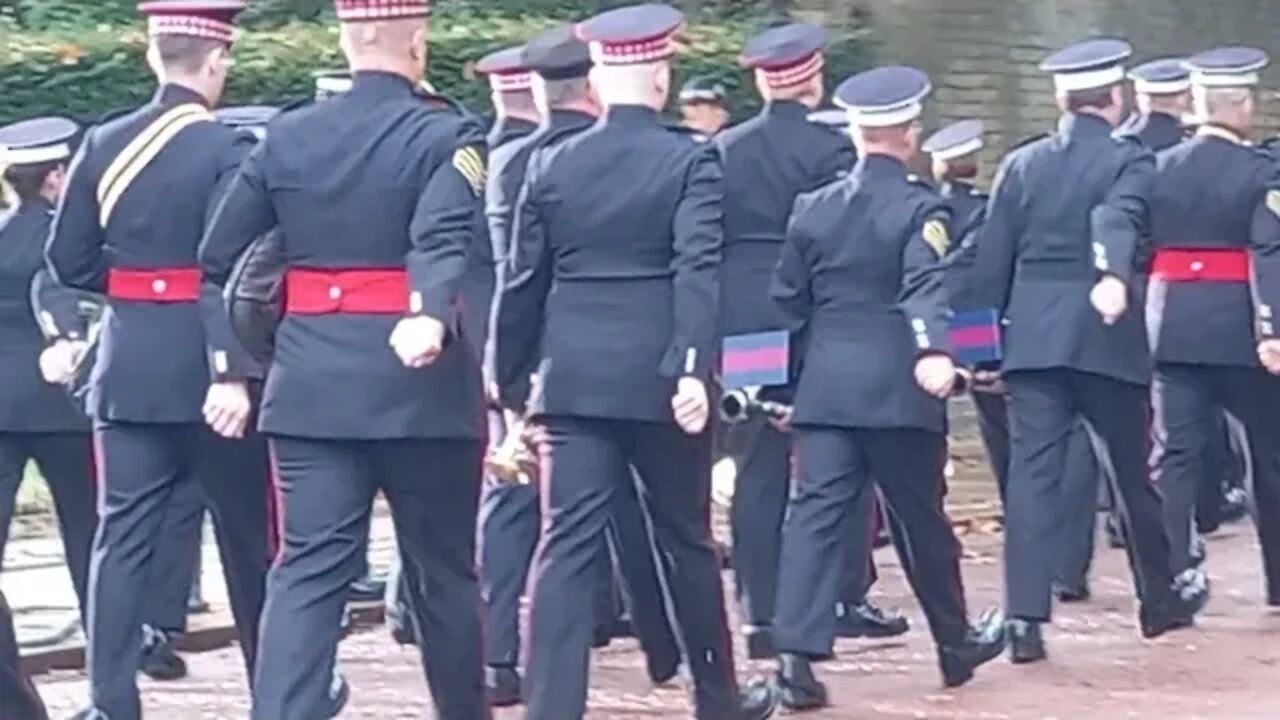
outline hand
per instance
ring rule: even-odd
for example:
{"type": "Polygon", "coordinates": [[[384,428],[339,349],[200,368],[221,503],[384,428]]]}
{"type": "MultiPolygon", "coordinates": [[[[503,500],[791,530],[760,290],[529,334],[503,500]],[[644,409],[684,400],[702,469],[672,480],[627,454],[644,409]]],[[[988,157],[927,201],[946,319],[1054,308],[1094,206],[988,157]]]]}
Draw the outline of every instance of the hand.
{"type": "Polygon", "coordinates": [[[1260,342],[1257,349],[1259,359],[1266,370],[1273,375],[1280,375],[1280,339],[1267,339],[1260,342]]]}
{"type": "Polygon", "coordinates": [[[431,365],[441,354],[445,337],[445,326],[440,321],[428,316],[421,315],[402,319],[396,325],[389,339],[389,343],[403,364],[409,368],[422,368],[431,365]]]}
{"type": "Polygon", "coordinates": [[[219,435],[226,438],[237,439],[244,437],[252,410],[252,406],[247,387],[243,381],[213,383],[208,390],[203,408],[203,413],[207,424],[219,435]]]}
{"type": "Polygon", "coordinates": [[[1095,284],[1090,293],[1090,301],[1094,308],[1102,317],[1105,324],[1112,325],[1126,312],[1128,304],[1128,292],[1124,282],[1113,276],[1105,276],[1095,284]]]}
{"type": "Polygon", "coordinates": [[[788,406],[781,416],[776,417],[770,416],[769,422],[777,431],[785,433],[789,433],[792,428],[792,420],[794,412],[793,407],[788,406]]]}
{"type": "Polygon", "coordinates": [[[679,379],[676,392],[672,399],[672,407],[676,422],[688,435],[699,435],[707,426],[709,418],[709,399],[706,387],[702,381],[689,375],[679,379]]]}
{"type": "Polygon", "coordinates": [[[927,355],[917,360],[914,372],[917,383],[926,392],[938,398],[945,399],[950,395],[955,385],[957,372],[954,364],[950,357],[943,355],[927,355]]]}
{"type": "Polygon", "coordinates": [[[83,341],[62,339],[57,341],[43,351],[39,357],[39,366],[43,379],[49,384],[64,384],[70,381],[74,375],[77,365],[87,349],[88,344],[83,341]]]}
{"type": "Polygon", "coordinates": [[[1006,389],[1000,372],[988,370],[978,370],[974,372],[972,388],[973,392],[981,392],[993,394],[1003,394],[1006,389]]]}

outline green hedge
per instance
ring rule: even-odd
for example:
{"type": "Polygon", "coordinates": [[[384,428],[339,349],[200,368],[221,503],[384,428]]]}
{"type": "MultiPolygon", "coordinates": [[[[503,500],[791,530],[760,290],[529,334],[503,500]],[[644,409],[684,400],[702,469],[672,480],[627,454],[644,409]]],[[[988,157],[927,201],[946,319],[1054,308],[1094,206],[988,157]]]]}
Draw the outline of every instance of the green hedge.
{"type": "MultiPolygon", "coordinates": [[[[17,30],[12,20],[0,20],[0,57],[0,123],[50,113],[66,114],[86,120],[143,102],[153,90],[144,59],[146,39],[140,24],[72,29],[53,29],[36,32],[17,30]]],[[[336,26],[332,23],[292,21],[249,31],[235,49],[235,64],[226,103],[282,103],[310,95],[311,71],[342,66],[336,26]]],[[[472,63],[487,52],[519,42],[571,13],[517,16],[480,10],[477,4],[456,3],[433,20],[430,53],[430,80],[442,91],[479,111],[488,111],[488,88],[469,71],[472,63]]],[[[738,115],[757,105],[748,74],[738,68],[735,61],[745,38],[774,19],[769,15],[732,13],[719,19],[695,19],[688,29],[688,50],[677,60],[678,81],[696,74],[717,76],[730,90],[738,115]]],[[[828,77],[838,78],[864,65],[863,46],[855,37],[837,38],[829,49],[828,77]]]]}

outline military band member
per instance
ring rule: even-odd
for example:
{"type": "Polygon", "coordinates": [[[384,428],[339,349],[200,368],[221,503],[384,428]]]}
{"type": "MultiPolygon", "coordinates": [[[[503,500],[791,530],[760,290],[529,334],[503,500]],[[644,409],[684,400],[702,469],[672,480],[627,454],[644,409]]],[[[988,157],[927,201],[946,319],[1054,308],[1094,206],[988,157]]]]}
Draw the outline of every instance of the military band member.
{"type": "Polygon", "coordinates": [[[730,120],[730,115],[727,104],[727,91],[722,83],[713,78],[705,76],[696,76],[685,83],[678,95],[678,102],[683,126],[690,130],[698,141],[705,141],[711,139],[727,126],[730,120]]]}
{"type": "Polygon", "coordinates": [[[994,185],[979,250],[980,281],[986,306],[1000,310],[1005,322],[1003,365],[1012,442],[1006,521],[1006,584],[1013,662],[1032,662],[1046,658],[1041,627],[1051,616],[1051,593],[1067,443],[1072,427],[1082,418],[1094,437],[1100,463],[1112,468],[1125,523],[1131,534],[1128,550],[1141,608],[1139,618],[1143,637],[1152,638],[1189,625],[1208,597],[1204,575],[1190,573],[1173,581],[1157,491],[1146,482],[1145,457],[1150,359],[1138,312],[1129,308],[1135,253],[1145,233],[1154,159],[1139,143],[1111,134],[1123,117],[1123,62],[1133,52],[1125,41],[1105,39],[1074,44],[1052,55],[1040,65],[1053,75],[1061,116],[1056,133],[1020,146],[1004,159],[994,185]]]}
{"type": "Polygon", "coordinates": [[[948,212],[929,185],[912,179],[906,167],[918,148],[918,118],[931,85],[925,73],[909,67],[882,67],[848,78],[836,91],[836,103],[847,109],[861,159],[848,177],[798,197],[771,288],[800,352],[792,422],[798,474],[784,529],[774,633],[780,661],[773,684],[754,687],[752,695],[776,693],[784,706],[802,711],[827,705],[826,687],[814,677],[811,662],[830,656],[836,623],[828,610],[839,596],[840,570],[828,560],[838,549],[840,527],[857,495],[873,492],[873,476],[906,535],[896,539],[907,575],[928,620],[946,686],[967,683],[977,666],[999,655],[1004,646],[1002,620],[995,614],[970,627],[959,571],[960,546],[943,511],[945,447],[945,401],[956,380],[956,369],[949,357],[943,259],[948,249],[948,212]]]}
{"type": "MultiPolygon", "coordinates": [[[[495,365],[510,368],[537,368],[527,412],[538,425],[544,521],[531,581],[532,603],[527,652],[527,717],[533,720],[572,720],[585,714],[592,612],[581,589],[591,582],[592,559],[609,518],[611,500],[633,466],[648,495],[659,549],[671,558],[670,592],[695,688],[695,715],[700,718],[767,718],[772,706],[740,707],[719,568],[710,528],[710,402],[707,385],[714,359],[721,235],[721,168],[715,151],[662,124],[659,115],[668,98],[674,37],[684,17],[668,5],[642,5],[610,10],[578,26],[579,36],[591,43],[593,83],[606,111],[599,124],[531,160],[511,242],[511,256],[496,314],[495,365]]],[[[507,376],[509,387],[500,389],[508,408],[524,405],[507,376]]]]}
{"type": "Polygon", "coordinates": [[[355,79],[350,93],[281,115],[246,160],[210,225],[200,256],[207,276],[215,285],[225,283],[236,257],[260,235],[278,226],[287,268],[285,310],[265,391],[261,428],[271,438],[284,510],[283,545],[269,579],[270,600],[262,622],[262,655],[255,681],[253,717],[258,720],[311,720],[334,714],[330,688],[345,590],[362,568],[374,495],[382,490],[392,508],[425,670],[439,718],[467,720],[489,717],[484,694],[479,590],[474,568],[476,519],[485,433],[479,363],[457,315],[458,292],[479,218],[485,171],[481,127],[448,106],[425,103],[417,91],[426,67],[427,0],[336,0],[342,45],[355,79]]]}
{"type": "Polygon", "coordinates": [[[1280,419],[1280,381],[1260,367],[1256,337],[1272,345],[1271,314],[1280,282],[1266,259],[1280,251],[1274,216],[1280,209],[1280,193],[1270,190],[1278,176],[1268,159],[1246,143],[1255,115],[1254,87],[1269,59],[1263,51],[1250,48],[1224,48],[1195,55],[1188,61],[1197,116],[1203,121],[1193,139],[1160,153],[1151,204],[1153,256],[1147,303],[1147,321],[1155,362],[1153,385],[1154,429],[1153,475],[1164,497],[1165,527],[1170,539],[1173,572],[1178,573],[1192,565],[1188,553],[1196,488],[1204,474],[1205,440],[1213,431],[1221,407],[1241,420],[1248,433],[1268,602],[1280,606],[1280,447],[1272,438],[1280,419]]]}
{"type": "Polygon", "coordinates": [[[232,605],[247,666],[253,668],[267,557],[266,454],[260,443],[220,441],[204,425],[205,416],[227,405],[248,406],[239,354],[224,337],[218,317],[200,313],[201,279],[195,256],[208,208],[243,156],[235,132],[217,123],[209,110],[221,97],[230,64],[229,52],[236,32],[233,22],[245,3],[228,0],[143,2],[138,9],[149,17],[150,43],[148,58],[161,84],[151,103],[88,131],[79,150],[45,251],[50,270],[61,284],[107,295],[108,305],[88,398],[100,454],[99,472],[103,495],[91,577],[87,659],[95,713],[116,720],[130,720],[141,715],[135,676],[142,644],[139,634],[153,553],[173,492],[185,483],[200,482],[214,513],[232,605]]]}
{"type": "MultiPolygon", "coordinates": [[[[592,63],[587,44],[576,37],[572,26],[561,26],[531,38],[518,59],[510,61],[526,75],[520,83],[531,90],[542,124],[533,134],[491,148],[485,207],[495,256],[508,259],[512,223],[529,159],[535,152],[542,152],[594,126],[600,111],[588,78],[592,63]]],[[[512,705],[520,700],[520,684],[516,666],[520,656],[519,617],[522,597],[538,535],[540,520],[537,486],[513,484],[489,476],[481,506],[480,574],[488,615],[486,626],[486,682],[493,705],[512,705]]],[[[615,497],[608,535],[601,538],[597,559],[595,648],[607,645],[614,633],[620,600],[630,607],[630,623],[646,654],[650,677],[660,685],[675,675],[680,661],[680,650],[670,625],[642,507],[635,490],[625,482],[615,497]],[[620,582],[625,591],[619,599],[615,588],[620,582]],[[613,556],[617,558],[616,580],[613,556]]],[[[517,376],[528,376],[533,369],[524,366],[514,371],[517,376]]],[[[514,79],[511,72],[500,82],[509,88],[514,79]]],[[[507,378],[512,371],[494,368],[495,373],[507,378]]]]}
{"type": "Polygon", "coordinates": [[[30,120],[0,128],[0,167],[5,167],[3,180],[19,201],[15,211],[0,221],[0,512],[0,563],[3,559],[17,495],[29,461],[34,461],[52,494],[65,555],[82,622],[87,623],[87,593],[91,548],[97,519],[92,444],[88,420],[59,384],[68,379],[87,348],[87,325],[78,308],[77,293],[46,282],[47,291],[33,291],[33,284],[43,268],[43,252],[55,206],[63,192],[66,168],[79,127],[71,120],[55,117],[30,120]]]}
{"type": "MultiPolygon", "coordinates": [[[[765,103],[761,113],[719,134],[714,140],[724,159],[725,191],[724,207],[725,241],[721,278],[720,329],[727,336],[786,328],[785,319],[768,294],[768,284],[778,260],[795,197],[830,183],[853,167],[855,155],[851,140],[808,121],[825,96],[823,73],[826,30],[813,24],[795,23],[766,30],[746,43],[739,62],[754,73],[756,86],[765,103]]],[[[731,517],[733,561],[749,656],[756,659],[775,655],[771,630],[778,579],[781,530],[791,486],[791,439],[783,423],[756,414],[747,425],[732,428],[733,432],[749,433],[753,442],[735,462],[738,468],[731,517]]],[[[858,589],[852,601],[843,591],[838,602],[841,636],[894,635],[907,630],[904,619],[886,614],[865,602],[865,591],[858,589]]],[[[859,588],[867,586],[871,531],[868,525],[874,511],[874,493],[868,493],[855,511],[846,536],[857,539],[844,545],[849,557],[835,563],[857,577],[846,584],[859,588]]]]}

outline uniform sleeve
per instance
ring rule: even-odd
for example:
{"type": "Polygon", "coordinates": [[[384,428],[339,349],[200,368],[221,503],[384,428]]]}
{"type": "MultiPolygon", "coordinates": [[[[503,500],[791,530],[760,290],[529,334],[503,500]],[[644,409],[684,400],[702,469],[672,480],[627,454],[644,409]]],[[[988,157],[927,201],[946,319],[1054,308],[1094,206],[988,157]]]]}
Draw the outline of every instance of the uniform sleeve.
{"type": "Polygon", "coordinates": [[[1269,183],[1267,192],[1254,213],[1250,239],[1250,252],[1252,263],[1251,284],[1254,302],[1258,339],[1264,340],[1277,338],[1275,310],[1280,307],[1280,177],[1273,177],[1269,183]]]}
{"type": "Polygon", "coordinates": [[[950,244],[950,211],[940,199],[930,199],[916,215],[911,232],[904,246],[902,258],[902,277],[898,302],[909,323],[918,353],[923,354],[950,354],[949,328],[950,316],[945,283],[946,260],[950,244]]]}
{"type": "Polygon", "coordinates": [[[486,207],[485,212],[491,247],[492,256],[496,263],[500,264],[508,257],[511,250],[510,241],[516,205],[523,184],[525,164],[513,157],[499,163],[491,158],[489,175],[485,196],[486,207]]]}
{"type": "MultiPolygon", "coordinates": [[[[806,349],[809,325],[814,302],[811,283],[812,251],[811,241],[802,229],[806,208],[803,199],[797,199],[793,207],[786,234],[769,288],[770,295],[781,312],[791,336],[789,373],[792,387],[799,378],[806,349]]],[[[789,391],[782,393],[776,393],[770,398],[786,402],[789,391]]]]}
{"type": "Polygon", "coordinates": [[[428,315],[453,328],[457,320],[456,301],[476,232],[484,221],[482,199],[486,176],[484,139],[477,131],[466,130],[460,133],[455,144],[427,178],[410,224],[411,246],[406,258],[410,287],[410,313],[428,315]]]}
{"type": "Polygon", "coordinates": [[[723,246],[723,178],[720,157],[714,146],[704,145],[694,149],[695,156],[686,174],[684,190],[673,219],[674,257],[672,261],[674,300],[673,336],[658,371],[666,377],[691,375],[704,379],[709,379],[715,363],[719,297],[719,275],[723,246]]]}
{"type": "Polygon", "coordinates": [[[199,257],[203,274],[200,307],[208,345],[210,373],[214,382],[241,380],[259,375],[262,370],[244,349],[234,334],[223,298],[223,290],[237,260],[253,241],[274,227],[277,221],[267,188],[263,167],[267,149],[264,143],[255,147],[241,165],[238,161],[246,148],[241,147],[228,155],[223,174],[232,178],[221,185],[226,188],[212,198],[213,211],[200,247],[199,257]]]}
{"type": "Polygon", "coordinates": [[[105,252],[105,233],[100,224],[95,176],[89,167],[89,158],[93,151],[95,134],[91,129],[86,135],[69,169],[65,192],[55,215],[45,250],[46,263],[57,283],[70,287],[105,294],[107,281],[108,261],[105,252]]]}
{"type": "Polygon", "coordinates": [[[498,399],[504,408],[521,414],[528,399],[529,378],[536,369],[544,324],[545,302],[551,286],[553,270],[547,244],[540,203],[540,180],[537,168],[538,158],[536,153],[530,160],[528,172],[515,207],[510,247],[505,261],[499,264],[496,296],[492,308],[491,337],[486,352],[488,373],[498,389],[498,399]]]}
{"type": "Polygon", "coordinates": [[[59,340],[86,340],[88,332],[88,316],[83,310],[85,306],[93,302],[87,293],[74,290],[58,283],[47,269],[41,269],[34,275],[30,291],[30,298],[33,312],[46,341],[51,342],[59,340]]]}
{"type": "Polygon", "coordinates": [[[1125,148],[1129,155],[1103,201],[1091,211],[1090,218],[1092,245],[1096,269],[1101,273],[1114,276],[1126,282],[1131,280],[1135,271],[1135,261],[1149,226],[1149,201],[1156,168],[1154,154],[1132,141],[1125,141],[1125,148]]]}
{"type": "Polygon", "coordinates": [[[991,308],[1003,314],[1007,307],[1012,286],[1018,245],[1022,232],[1021,184],[1014,154],[1006,157],[996,175],[985,213],[985,220],[977,240],[976,258],[972,272],[973,304],[978,308],[991,308]]]}

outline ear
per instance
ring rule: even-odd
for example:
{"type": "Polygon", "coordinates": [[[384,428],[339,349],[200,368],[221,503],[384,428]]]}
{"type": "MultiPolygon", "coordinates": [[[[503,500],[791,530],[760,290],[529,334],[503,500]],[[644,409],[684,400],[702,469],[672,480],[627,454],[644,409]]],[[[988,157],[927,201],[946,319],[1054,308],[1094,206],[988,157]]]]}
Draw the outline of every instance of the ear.
{"type": "Polygon", "coordinates": [[[425,23],[417,28],[412,35],[410,52],[412,57],[415,61],[421,61],[425,59],[427,51],[428,29],[425,23]]]}
{"type": "Polygon", "coordinates": [[[160,58],[158,48],[153,44],[148,47],[146,54],[146,59],[150,68],[160,83],[164,83],[166,74],[160,58]]]}

